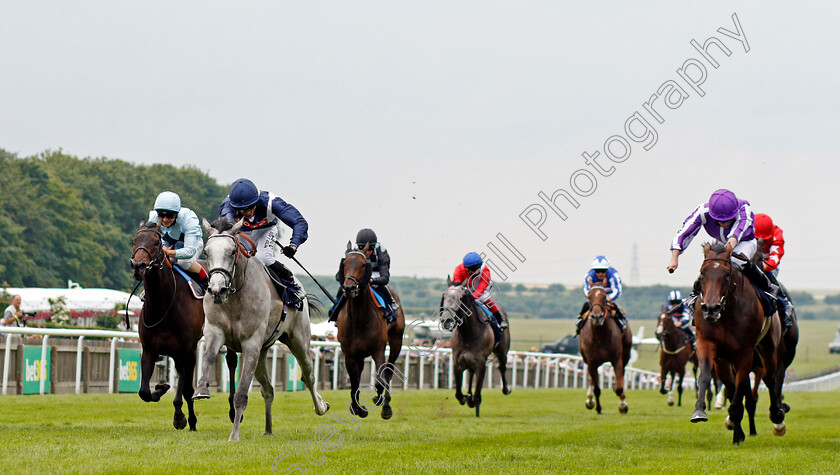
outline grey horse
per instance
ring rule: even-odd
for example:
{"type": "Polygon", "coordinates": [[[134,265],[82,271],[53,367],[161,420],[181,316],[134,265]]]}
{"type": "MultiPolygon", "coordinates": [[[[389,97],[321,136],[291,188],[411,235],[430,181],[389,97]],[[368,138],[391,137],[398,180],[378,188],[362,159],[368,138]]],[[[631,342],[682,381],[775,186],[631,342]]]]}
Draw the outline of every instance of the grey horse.
{"type": "Polygon", "coordinates": [[[300,365],[303,381],[311,394],[316,414],[324,415],[330,407],[314,388],[313,362],[310,353],[310,324],[308,299],[304,299],[302,312],[286,306],[286,315],[283,319],[284,303],[271,281],[263,265],[256,259],[251,259],[241,246],[236,236],[242,228],[242,220],[234,225],[224,218],[220,218],[211,225],[203,219],[203,226],[208,235],[205,251],[210,275],[208,294],[204,300],[206,351],[202,364],[203,371],[192,399],[206,399],[210,397],[207,377],[223,344],[231,351],[241,352],[242,356],[239,385],[231,401],[231,418],[233,426],[229,441],[238,441],[240,424],[248,399],[248,390],[255,376],[260,385],[265,404],[265,436],[272,433],[271,408],[275,393],[266,366],[266,353],[275,339],[287,345],[300,365]]]}

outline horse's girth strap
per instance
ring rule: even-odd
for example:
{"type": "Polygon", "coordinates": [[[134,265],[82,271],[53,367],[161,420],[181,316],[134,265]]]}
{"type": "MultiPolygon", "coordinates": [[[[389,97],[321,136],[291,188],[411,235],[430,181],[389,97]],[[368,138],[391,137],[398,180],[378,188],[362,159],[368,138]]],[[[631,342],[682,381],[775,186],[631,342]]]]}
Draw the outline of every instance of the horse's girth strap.
{"type": "Polygon", "coordinates": [[[754,346],[756,346],[761,342],[768,332],[770,328],[772,321],[772,317],[775,313],[769,316],[765,316],[764,321],[760,335],[754,346]]]}

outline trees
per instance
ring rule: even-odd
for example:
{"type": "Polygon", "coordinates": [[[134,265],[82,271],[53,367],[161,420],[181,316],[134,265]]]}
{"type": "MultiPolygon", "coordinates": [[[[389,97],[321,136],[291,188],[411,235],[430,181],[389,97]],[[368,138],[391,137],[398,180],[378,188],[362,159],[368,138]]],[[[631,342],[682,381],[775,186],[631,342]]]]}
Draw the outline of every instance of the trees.
{"type": "Polygon", "coordinates": [[[137,165],[121,160],[79,158],[59,152],[47,151],[38,156],[21,158],[0,149],[0,191],[0,282],[5,281],[11,286],[64,287],[69,278],[86,287],[105,287],[128,290],[133,282],[127,264],[131,249],[130,241],[141,219],[146,219],[157,194],[165,190],[175,191],[181,196],[183,204],[203,216],[212,217],[218,215],[218,206],[227,194],[227,188],[194,167],[175,167],[171,165],[137,165]]]}

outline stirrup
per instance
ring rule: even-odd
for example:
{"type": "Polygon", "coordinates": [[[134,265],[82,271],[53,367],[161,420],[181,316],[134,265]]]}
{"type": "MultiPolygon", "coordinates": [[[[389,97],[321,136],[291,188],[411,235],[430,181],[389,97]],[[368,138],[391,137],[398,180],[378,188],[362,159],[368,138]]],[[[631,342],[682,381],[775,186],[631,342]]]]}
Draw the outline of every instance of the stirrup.
{"type": "Polygon", "coordinates": [[[503,321],[498,323],[498,325],[501,330],[508,329],[509,327],[509,325],[507,321],[503,320],[503,321]]]}

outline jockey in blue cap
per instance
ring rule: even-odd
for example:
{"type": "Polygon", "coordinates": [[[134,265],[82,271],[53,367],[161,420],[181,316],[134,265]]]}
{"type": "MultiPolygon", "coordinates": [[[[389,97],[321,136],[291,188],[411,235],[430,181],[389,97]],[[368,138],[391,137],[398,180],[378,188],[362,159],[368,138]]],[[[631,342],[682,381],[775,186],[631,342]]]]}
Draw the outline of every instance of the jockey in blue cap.
{"type": "Polygon", "coordinates": [[[154,209],[150,211],[148,221],[160,224],[165,255],[182,269],[199,276],[199,281],[205,288],[208,280],[207,272],[196,262],[203,249],[203,235],[199,220],[195,212],[188,208],[182,207],[179,195],[170,191],[164,191],[157,196],[154,205],[154,209]]]}
{"type": "Polygon", "coordinates": [[[232,222],[243,221],[243,233],[253,240],[256,245],[257,257],[280,277],[289,283],[299,299],[304,298],[303,291],[290,270],[275,259],[275,244],[278,233],[278,220],[293,229],[289,245],[282,247],[282,254],[290,258],[294,256],[298,248],[308,237],[308,223],[296,208],[279,197],[266,191],[259,191],[255,184],[247,179],[238,179],[231,186],[229,193],[220,206],[220,216],[229,218],[232,222]]]}
{"type": "MultiPolygon", "coordinates": [[[[733,192],[725,189],[719,189],[712,194],[707,203],[700,204],[686,219],[672,241],[671,248],[671,258],[666,270],[672,273],[678,268],[679,256],[688,246],[702,226],[710,236],[725,246],[731,253],[730,261],[733,267],[738,269],[761,290],[778,298],[784,305],[777,305],[782,321],[786,321],[786,314],[790,312],[789,303],[784,299],[778,286],[772,283],[762,270],[751,261],[757,249],[753,226],[754,215],[747,200],[738,199],[733,192]]],[[[689,299],[689,305],[693,298],[701,292],[699,276],[693,286],[692,294],[689,299]]]]}
{"type": "MultiPolygon", "coordinates": [[[[588,298],[589,292],[593,285],[604,287],[607,294],[607,300],[615,311],[618,324],[622,332],[626,329],[627,320],[623,310],[615,301],[620,297],[622,290],[622,284],[621,279],[617,270],[611,266],[607,258],[602,255],[598,255],[593,260],[590,269],[586,275],[583,290],[586,297],[588,298]]],[[[577,330],[576,334],[579,334],[585,321],[582,317],[589,309],[588,299],[582,307],[576,325],[577,330]]]]}

